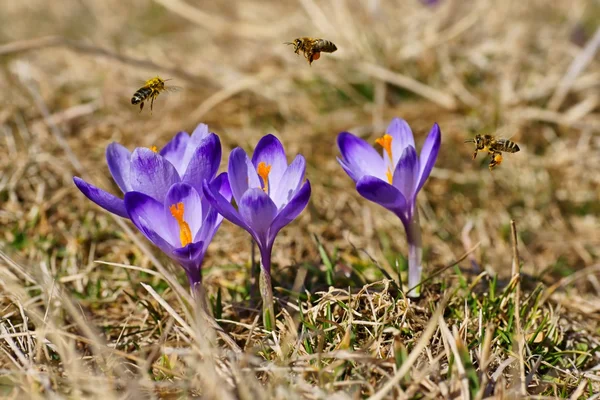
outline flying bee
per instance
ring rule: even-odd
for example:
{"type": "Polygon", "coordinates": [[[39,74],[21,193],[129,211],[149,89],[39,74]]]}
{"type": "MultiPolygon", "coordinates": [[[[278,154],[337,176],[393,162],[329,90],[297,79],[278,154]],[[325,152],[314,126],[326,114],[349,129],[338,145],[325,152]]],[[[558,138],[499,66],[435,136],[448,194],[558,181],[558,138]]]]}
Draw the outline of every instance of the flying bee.
{"type": "Polygon", "coordinates": [[[486,152],[492,156],[489,165],[490,172],[497,165],[501,164],[503,158],[502,156],[502,152],[513,153],[520,151],[519,147],[516,143],[504,138],[497,138],[491,135],[483,135],[477,134],[474,139],[468,139],[463,142],[468,143],[475,143],[475,150],[472,157],[474,161],[478,152],[481,151],[486,152]]]}
{"type": "Polygon", "coordinates": [[[324,39],[307,37],[302,37],[293,40],[293,42],[285,42],[284,44],[290,45],[294,45],[294,51],[297,55],[302,51],[310,66],[314,60],[319,60],[321,52],[332,53],[336,51],[337,49],[336,45],[332,42],[324,39]]]}
{"type": "Polygon", "coordinates": [[[134,105],[140,104],[140,112],[142,111],[144,106],[144,102],[150,99],[151,101],[151,111],[153,108],[153,102],[161,92],[172,92],[180,90],[182,88],[175,86],[165,86],[165,82],[172,79],[163,79],[158,76],[146,81],[142,87],[136,91],[131,99],[131,103],[134,105]]]}

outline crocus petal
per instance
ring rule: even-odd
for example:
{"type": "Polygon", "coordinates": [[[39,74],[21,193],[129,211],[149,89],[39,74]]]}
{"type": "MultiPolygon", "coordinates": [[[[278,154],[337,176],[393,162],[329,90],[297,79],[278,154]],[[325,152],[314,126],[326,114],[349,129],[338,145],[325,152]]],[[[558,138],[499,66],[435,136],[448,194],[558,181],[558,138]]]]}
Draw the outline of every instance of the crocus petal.
{"type": "Polygon", "coordinates": [[[126,208],[130,218],[136,227],[154,244],[167,254],[171,254],[173,249],[181,247],[178,237],[174,237],[170,234],[168,226],[171,222],[166,217],[163,204],[151,197],[141,192],[128,192],[125,196],[124,200],[126,208]]]}
{"type": "Polygon", "coordinates": [[[431,172],[437,159],[441,143],[441,132],[438,124],[435,122],[423,145],[421,151],[419,160],[420,168],[419,178],[416,193],[420,190],[428,178],[431,172]]]}
{"type": "Polygon", "coordinates": [[[364,176],[369,175],[385,179],[386,168],[382,156],[370,145],[365,141],[347,132],[343,132],[338,135],[337,142],[345,164],[344,169],[348,169],[353,172],[350,175],[353,179],[358,180],[364,176]]]}
{"type": "Polygon", "coordinates": [[[261,188],[251,188],[242,197],[238,205],[239,213],[248,226],[252,229],[253,236],[258,243],[264,246],[267,242],[268,232],[272,222],[277,215],[277,208],[275,204],[267,194],[261,188]]]}
{"type": "Polygon", "coordinates": [[[206,248],[211,241],[215,234],[223,219],[223,217],[219,214],[215,208],[209,206],[209,210],[206,217],[203,221],[202,226],[194,238],[194,241],[204,241],[206,248]]]}
{"type": "Polygon", "coordinates": [[[193,238],[202,226],[202,208],[200,196],[194,187],[185,183],[177,183],[172,186],[166,196],[164,207],[166,218],[170,222],[168,225],[171,231],[171,235],[177,238],[180,236],[180,228],[176,220],[172,215],[170,208],[172,205],[176,205],[181,202],[184,206],[184,221],[188,224],[193,238]]]}
{"type": "Polygon", "coordinates": [[[232,205],[232,204],[223,197],[220,193],[215,190],[214,191],[206,180],[203,185],[203,193],[206,199],[212,207],[213,207],[225,218],[231,222],[241,227],[249,232],[251,231],[250,227],[244,221],[238,212],[232,205]]]}
{"type": "Polygon", "coordinates": [[[123,193],[125,193],[132,190],[130,183],[130,162],[131,154],[128,149],[118,143],[114,142],[109,144],[106,150],[106,157],[109,170],[113,178],[123,193]]]}
{"type": "Polygon", "coordinates": [[[200,123],[194,130],[192,133],[190,143],[195,146],[198,146],[209,134],[209,132],[208,125],[204,124],[205,123],[200,123]]]}
{"type": "Polygon", "coordinates": [[[260,139],[256,147],[251,161],[256,169],[261,161],[272,167],[269,174],[269,184],[271,193],[276,189],[288,165],[284,148],[278,138],[271,134],[268,134],[260,139]]]}
{"type": "Polygon", "coordinates": [[[306,166],[306,161],[302,155],[297,155],[293,162],[288,166],[283,175],[279,184],[274,192],[271,192],[271,196],[277,207],[279,209],[290,201],[300,186],[304,177],[306,166]]]}
{"type": "Polygon", "coordinates": [[[207,136],[196,148],[181,180],[193,186],[200,193],[202,184],[205,179],[210,181],[214,178],[219,166],[221,158],[221,144],[218,136],[213,133],[207,136]]]}
{"type": "Polygon", "coordinates": [[[406,200],[402,194],[397,188],[378,178],[370,176],[364,176],[357,184],[357,191],[365,198],[382,206],[398,215],[404,221],[404,215],[407,208],[407,204],[406,200]]]}
{"type": "Polygon", "coordinates": [[[174,166],[159,154],[155,153],[149,149],[143,148],[138,148],[132,153],[131,164],[131,182],[132,190],[147,194],[160,202],[164,202],[165,197],[170,187],[174,184],[179,182],[180,178],[174,166]]]}
{"type": "Polygon", "coordinates": [[[409,145],[408,147],[404,149],[403,153],[396,166],[393,176],[393,186],[398,189],[409,203],[413,202],[416,191],[415,192],[419,171],[419,165],[415,148],[409,145]]]}
{"type": "Polygon", "coordinates": [[[405,120],[398,118],[394,118],[391,122],[386,131],[386,133],[392,136],[392,165],[395,166],[403,154],[404,150],[409,146],[416,148],[412,131],[409,125],[405,120]]]}
{"type": "Polygon", "coordinates": [[[188,142],[182,159],[183,169],[185,170],[190,161],[195,150],[200,144],[209,134],[208,126],[205,124],[199,124],[192,133],[192,134],[188,142]]]}
{"type": "Polygon", "coordinates": [[[350,177],[355,182],[359,180],[360,176],[355,174],[354,172],[348,164],[342,159],[338,157],[336,157],[337,160],[344,170],[350,177]]]}
{"type": "Polygon", "coordinates": [[[203,241],[191,243],[182,248],[177,248],[172,250],[171,257],[174,258],[181,263],[184,268],[199,268],[205,253],[205,245],[203,241]]]}
{"type": "MultiPolygon", "coordinates": [[[[230,186],[227,173],[225,171],[219,175],[211,182],[209,184],[212,191],[217,192],[223,196],[226,201],[230,202],[232,197],[231,187],[230,186]]],[[[209,212],[213,208],[208,201],[205,196],[202,196],[202,217],[205,221],[209,212]]],[[[217,218],[216,222],[217,227],[222,222],[223,216],[217,212],[217,218]]]]}
{"type": "Polygon", "coordinates": [[[254,166],[243,149],[237,148],[231,152],[229,159],[228,173],[229,181],[233,195],[238,205],[244,193],[250,188],[260,188],[261,186],[257,173],[254,166]]]}
{"type": "Polygon", "coordinates": [[[308,179],[301,188],[295,194],[292,198],[277,215],[272,224],[269,233],[269,243],[272,244],[278,232],[284,227],[295,219],[304,209],[307,205],[311,194],[311,187],[310,182],[308,179]]]}
{"type": "Polygon", "coordinates": [[[170,162],[176,169],[180,176],[184,175],[187,164],[184,164],[184,157],[190,138],[187,132],[179,132],[174,136],[172,140],[168,142],[160,152],[160,155],[170,162]]]}
{"type": "Polygon", "coordinates": [[[232,192],[230,184],[228,178],[228,172],[223,172],[216,177],[210,184],[213,185],[217,188],[218,191],[226,200],[231,201],[232,196],[232,192]]]}
{"type": "Polygon", "coordinates": [[[111,194],[88,183],[78,177],[73,178],[75,184],[82,193],[92,201],[104,209],[123,218],[129,218],[123,200],[111,194]]]}

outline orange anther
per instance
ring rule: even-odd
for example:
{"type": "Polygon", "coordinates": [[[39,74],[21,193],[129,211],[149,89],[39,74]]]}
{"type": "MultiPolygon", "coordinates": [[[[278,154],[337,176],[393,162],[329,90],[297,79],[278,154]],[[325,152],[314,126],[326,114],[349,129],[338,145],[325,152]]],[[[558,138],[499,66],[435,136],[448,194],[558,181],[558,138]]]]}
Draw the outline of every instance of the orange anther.
{"type": "Polygon", "coordinates": [[[181,246],[184,247],[192,242],[192,234],[190,228],[188,224],[184,219],[184,203],[180,202],[172,205],[169,208],[171,215],[175,218],[178,223],[180,231],[180,236],[181,246]]]}
{"type": "Polygon", "coordinates": [[[391,135],[385,134],[380,138],[376,139],[376,143],[382,146],[385,151],[386,151],[391,162],[393,162],[392,159],[392,142],[393,138],[391,135]]]}
{"type": "Polygon", "coordinates": [[[263,179],[264,186],[263,187],[264,192],[268,194],[269,186],[268,181],[268,177],[271,170],[271,166],[266,164],[265,162],[260,162],[257,168],[257,172],[259,176],[263,179]]]}

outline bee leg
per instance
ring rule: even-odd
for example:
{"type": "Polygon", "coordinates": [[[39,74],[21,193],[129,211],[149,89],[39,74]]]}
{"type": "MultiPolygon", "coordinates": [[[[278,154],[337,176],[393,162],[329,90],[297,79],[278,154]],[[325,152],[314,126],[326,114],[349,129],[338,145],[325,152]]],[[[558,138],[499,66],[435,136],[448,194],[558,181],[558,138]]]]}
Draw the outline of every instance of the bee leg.
{"type": "Polygon", "coordinates": [[[502,156],[500,152],[493,152],[491,158],[489,165],[490,172],[494,167],[495,167],[500,164],[501,164],[502,160],[502,156]]]}
{"type": "Polygon", "coordinates": [[[142,101],[140,104],[140,114],[142,111],[144,106],[144,102],[142,101]]]}
{"type": "Polygon", "coordinates": [[[472,159],[475,160],[477,156],[478,152],[476,149],[475,152],[473,154],[472,159]]]}
{"type": "Polygon", "coordinates": [[[153,109],[153,103],[156,96],[152,96],[151,101],[151,112],[153,109]]]}

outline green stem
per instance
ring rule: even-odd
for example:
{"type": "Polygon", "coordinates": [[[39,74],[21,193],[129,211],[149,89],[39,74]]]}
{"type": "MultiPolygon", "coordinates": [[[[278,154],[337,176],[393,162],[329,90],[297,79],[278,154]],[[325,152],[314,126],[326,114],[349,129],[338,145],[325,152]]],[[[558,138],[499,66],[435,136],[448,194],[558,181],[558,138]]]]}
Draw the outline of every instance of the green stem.
{"type": "Polygon", "coordinates": [[[272,285],[271,280],[270,273],[265,271],[261,264],[260,277],[260,290],[263,304],[262,308],[263,316],[263,322],[264,328],[268,331],[272,331],[274,324],[275,318],[273,298],[272,285]]]}
{"type": "Polygon", "coordinates": [[[205,312],[206,314],[210,315],[207,297],[207,295],[202,283],[198,282],[190,287],[190,290],[192,297],[196,303],[196,304],[200,306],[201,310],[205,312]]]}
{"type": "Polygon", "coordinates": [[[410,297],[419,297],[421,292],[422,262],[422,256],[423,252],[422,247],[422,241],[421,230],[419,220],[418,210],[415,204],[413,218],[408,223],[406,227],[407,240],[409,248],[408,267],[408,284],[409,292],[406,294],[410,297]]]}

